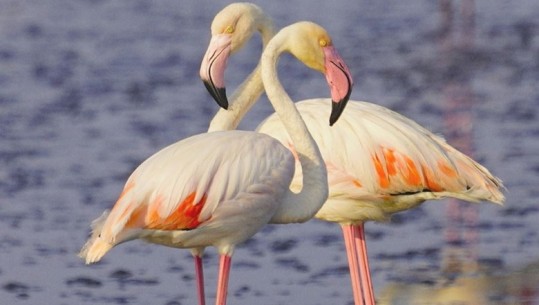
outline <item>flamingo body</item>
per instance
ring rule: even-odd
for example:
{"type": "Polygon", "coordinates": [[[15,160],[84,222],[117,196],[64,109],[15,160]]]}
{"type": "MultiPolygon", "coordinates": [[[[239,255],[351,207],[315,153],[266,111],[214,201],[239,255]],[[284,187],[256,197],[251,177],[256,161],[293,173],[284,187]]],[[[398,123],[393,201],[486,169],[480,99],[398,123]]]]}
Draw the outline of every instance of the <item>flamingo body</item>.
{"type": "Polygon", "coordinates": [[[235,246],[255,234],[260,228],[271,220],[281,223],[306,222],[314,216],[328,196],[327,173],[321,154],[295,106],[278,80],[276,67],[280,54],[288,52],[310,67],[323,73],[330,85],[331,96],[335,98],[331,105],[330,124],[339,118],[350,95],[352,82],[349,71],[332,44],[329,34],[319,25],[309,22],[298,22],[283,29],[274,37],[265,50],[261,59],[263,85],[275,110],[283,116],[283,123],[289,132],[304,173],[302,191],[295,193],[289,190],[290,182],[293,177],[295,158],[292,153],[277,140],[261,133],[244,131],[223,131],[196,135],[166,147],[143,162],[128,179],[122,193],[110,213],[106,212],[92,224],[93,232],[79,254],[88,263],[98,262],[114,245],[133,239],[139,238],[150,242],[178,248],[190,248],[195,257],[199,305],[205,305],[201,259],[200,255],[206,246],[216,246],[220,255],[220,263],[216,304],[225,305],[231,259],[235,246]]]}
{"type": "MultiPolygon", "coordinates": [[[[347,108],[337,123],[331,127],[320,123],[320,117],[326,117],[331,99],[311,99],[295,103],[322,153],[328,171],[329,197],[315,217],[323,220],[345,224],[357,224],[372,220],[385,221],[394,213],[412,208],[427,200],[453,197],[472,202],[487,200],[501,204],[504,198],[500,191],[501,181],[493,176],[487,169],[446,143],[444,139],[430,132],[413,121],[384,107],[367,102],[349,101],[347,108]]],[[[257,127],[257,131],[274,137],[293,151],[293,145],[277,114],[272,114],[257,127]]],[[[296,166],[295,176],[291,185],[292,190],[301,190],[302,171],[300,166],[296,166]]]]}
{"type": "MultiPolygon", "coordinates": [[[[364,223],[368,221],[386,221],[395,213],[414,208],[427,200],[451,197],[471,202],[486,201],[502,204],[505,198],[501,192],[502,182],[481,165],[446,143],[444,139],[435,135],[408,118],[381,106],[365,102],[349,101],[346,111],[334,126],[326,127],[317,122],[326,112],[324,108],[330,103],[330,99],[312,99],[295,103],[321,152],[328,171],[329,197],[314,218],[340,224],[343,232],[356,305],[375,305],[375,300],[370,275],[364,229],[364,223]]],[[[294,152],[294,147],[278,116],[272,114],[257,127],[257,131],[273,136],[294,152]]],[[[291,189],[298,190],[302,188],[302,169],[297,166],[291,189]]]]}
{"type": "Polygon", "coordinates": [[[141,164],[129,177],[122,193],[111,211],[100,218],[93,224],[94,232],[92,237],[83,248],[81,255],[90,263],[97,261],[114,245],[133,239],[138,238],[151,242],[179,248],[195,248],[209,246],[223,248],[222,252],[231,252],[226,248],[243,241],[256,233],[273,215],[292,178],[295,160],[290,151],[271,137],[244,131],[203,133],[183,140],[169,146],[156,153],[141,164]]]}

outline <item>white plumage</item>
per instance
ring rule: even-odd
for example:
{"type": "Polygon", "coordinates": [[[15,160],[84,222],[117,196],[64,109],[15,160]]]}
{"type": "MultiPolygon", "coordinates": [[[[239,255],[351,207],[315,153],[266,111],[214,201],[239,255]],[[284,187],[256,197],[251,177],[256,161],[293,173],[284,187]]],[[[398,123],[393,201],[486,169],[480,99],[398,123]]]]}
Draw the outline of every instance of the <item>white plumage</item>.
{"type": "MultiPolygon", "coordinates": [[[[426,200],[453,197],[469,201],[479,201],[486,200],[502,204],[504,197],[500,191],[501,181],[495,177],[485,168],[446,143],[444,139],[430,132],[411,120],[395,112],[381,106],[364,102],[350,101],[338,122],[332,127],[320,123],[320,118],[327,117],[331,99],[312,99],[295,103],[320,149],[328,170],[329,189],[330,193],[328,200],[317,214],[316,218],[346,224],[356,224],[371,220],[385,221],[394,213],[412,208],[426,200]]],[[[277,114],[272,114],[258,126],[257,131],[273,136],[289,148],[293,145],[277,114]]],[[[292,189],[297,190],[301,189],[301,166],[297,164],[292,189]]]]}
{"type": "Polygon", "coordinates": [[[142,163],[128,178],[122,195],[106,218],[100,218],[93,226],[98,234],[88,241],[81,254],[89,263],[99,260],[101,256],[86,256],[101,245],[100,240],[105,248],[136,238],[180,248],[193,248],[226,243],[236,244],[245,240],[257,232],[272,216],[287,190],[293,175],[294,158],[290,152],[271,137],[244,131],[200,134],[175,143],[157,152],[142,163]],[[181,208],[192,209],[192,213],[174,214],[181,208]],[[218,223],[226,217],[226,225],[218,223]],[[249,223],[245,223],[245,218],[249,218],[249,223]],[[240,225],[243,230],[235,230],[240,225]]]}

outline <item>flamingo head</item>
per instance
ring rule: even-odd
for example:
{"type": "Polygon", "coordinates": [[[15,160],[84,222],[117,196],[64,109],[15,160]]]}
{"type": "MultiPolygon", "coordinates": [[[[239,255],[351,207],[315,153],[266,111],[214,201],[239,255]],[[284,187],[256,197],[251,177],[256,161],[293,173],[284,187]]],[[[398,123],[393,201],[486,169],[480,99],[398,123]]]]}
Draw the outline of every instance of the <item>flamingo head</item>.
{"type": "Polygon", "coordinates": [[[353,83],[351,72],[334,46],[331,38],[325,29],[315,23],[304,21],[289,26],[282,29],[278,35],[286,35],[288,43],[283,44],[284,51],[288,51],[299,60],[309,67],[324,74],[330,88],[332,101],[332,111],[330,117],[330,125],[333,125],[338,119],[342,113],[350,97],[353,83]]]}
{"type": "Polygon", "coordinates": [[[200,76],[206,87],[211,95],[222,108],[228,109],[228,102],[224,80],[224,75],[228,59],[230,55],[241,49],[257,30],[263,30],[263,25],[268,25],[264,28],[272,28],[271,22],[259,7],[250,3],[234,3],[229,5],[222,10],[215,16],[211,26],[211,39],[206,52],[203,58],[200,69],[200,76]]]}

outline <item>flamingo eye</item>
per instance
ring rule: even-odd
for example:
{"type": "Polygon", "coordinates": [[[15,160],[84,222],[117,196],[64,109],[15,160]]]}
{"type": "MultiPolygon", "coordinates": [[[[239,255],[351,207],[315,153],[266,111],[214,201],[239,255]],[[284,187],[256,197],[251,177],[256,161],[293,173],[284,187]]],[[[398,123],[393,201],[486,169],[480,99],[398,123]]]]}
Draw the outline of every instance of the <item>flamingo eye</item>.
{"type": "Polygon", "coordinates": [[[224,32],[224,33],[231,34],[233,33],[235,29],[234,26],[230,26],[232,25],[228,26],[227,27],[224,32]]]}
{"type": "Polygon", "coordinates": [[[322,39],[319,40],[319,45],[322,47],[326,47],[328,45],[328,41],[327,40],[322,38],[322,39]]]}

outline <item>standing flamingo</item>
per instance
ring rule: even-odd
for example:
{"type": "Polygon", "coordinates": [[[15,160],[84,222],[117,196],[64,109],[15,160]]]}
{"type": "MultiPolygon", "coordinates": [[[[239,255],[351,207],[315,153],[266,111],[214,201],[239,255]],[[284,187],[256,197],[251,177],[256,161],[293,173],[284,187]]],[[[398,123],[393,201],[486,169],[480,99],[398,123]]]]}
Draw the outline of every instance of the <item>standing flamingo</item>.
{"type": "MultiPolygon", "coordinates": [[[[472,202],[487,201],[502,204],[505,198],[501,192],[502,182],[482,166],[449,145],[445,141],[414,122],[386,108],[366,102],[349,101],[347,110],[337,124],[331,128],[320,124],[320,117],[326,115],[330,99],[312,99],[296,103],[297,107],[321,150],[328,172],[330,197],[315,217],[322,220],[339,223],[342,227],[348,258],[355,305],[362,305],[365,296],[365,303],[371,305],[375,303],[368,263],[364,231],[364,223],[369,220],[382,221],[389,219],[392,214],[416,207],[426,200],[453,197],[472,202]]],[[[262,34],[263,46],[267,44],[274,32],[271,19],[256,5],[245,3],[235,3],[226,7],[214,17],[211,28],[212,37],[201,65],[200,75],[210,93],[222,108],[213,119],[209,127],[210,131],[235,129],[244,115],[260,96],[263,90],[259,64],[233,95],[229,106],[224,84],[224,73],[228,57],[244,45],[257,30],[262,34]]],[[[279,139],[286,146],[296,150],[278,116],[272,115],[258,126],[257,130],[279,139]]],[[[296,162],[296,172],[291,186],[293,190],[301,189],[302,172],[296,162]]]]}
{"type": "MultiPolygon", "coordinates": [[[[263,78],[268,96],[276,112],[283,116],[283,121],[291,135],[303,170],[306,174],[301,192],[291,192],[289,187],[293,176],[295,157],[290,151],[274,138],[257,132],[241,131],[227,131],[199,134],[180,141],[161,150],[142,163],[129,177],[121,195],[110,212],[106,212],[92,223],[93,232],[79,254],[88,264],[97,262],[115,245],[137,238],[150,242],[178,248],[202,249],[207,246],[215,246],[220,254],[220,263],[216,301],[218,305],[225,305],[231,259],[235,246],[252,236],[271,220],[280,223],[304,222],[313,217],[328,196],[327,173],[319,150],[294,105],[278,81],[276,67],[277,60],[281,53],[289,52],[312,68],[325,74],[331,86],[332,95],[336,97],[331,117],[336,120],[344,108],[351,89],[350,73],[331,43],[331,39],[324,29],[314,23],[302,22],[282,29],[269,43],[261,59],[263,78]]],[[[205,303],[202,295],[200,303],[205,303]]]]}

